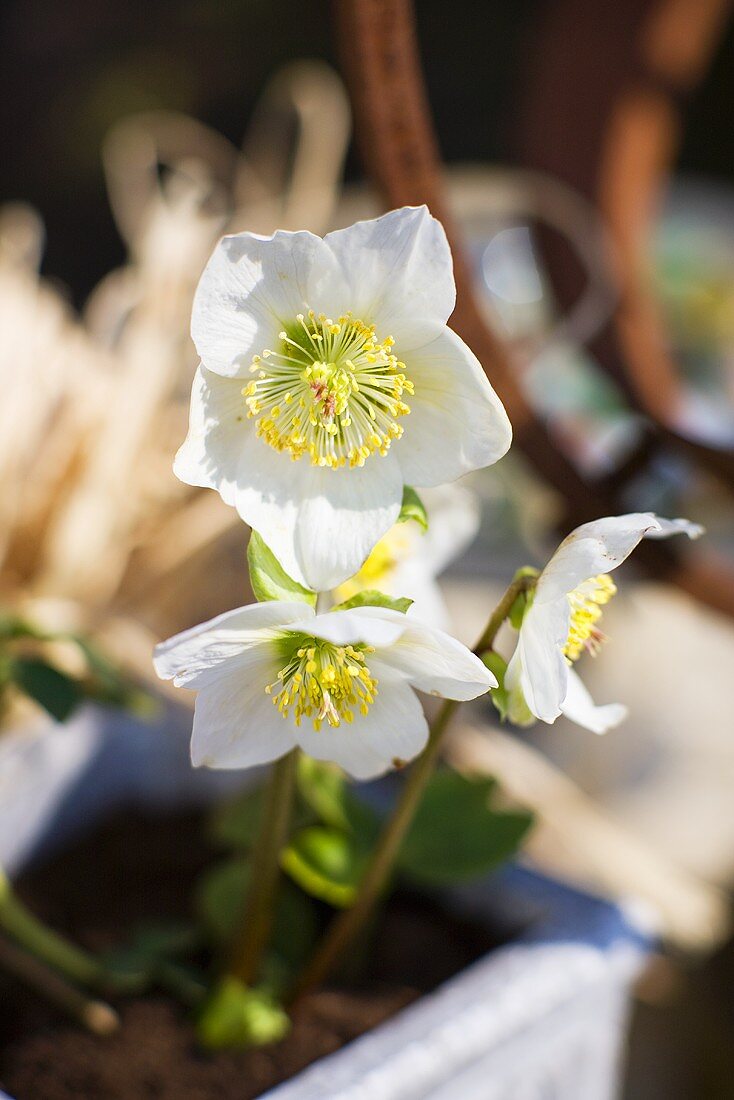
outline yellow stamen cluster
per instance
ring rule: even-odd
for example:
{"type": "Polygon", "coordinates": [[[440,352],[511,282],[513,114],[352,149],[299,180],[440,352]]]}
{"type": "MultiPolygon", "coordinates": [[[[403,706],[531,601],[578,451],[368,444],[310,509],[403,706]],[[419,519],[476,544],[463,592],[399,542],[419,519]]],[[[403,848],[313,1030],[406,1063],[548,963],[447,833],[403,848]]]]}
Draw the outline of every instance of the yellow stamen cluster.
{"type": "Polygon", "coordinates": [[[377,694],[377,680],[371,676],[364,658],[375,650],[371,646],[337,646],[316,638],[303,637],[297,639],[284,667],[279,673],[276,681],[265,689],[284,718],[292,716],[296,726],[300,726],[303,717],[312,719],[314,729],[318,731],[325,719],[331,727],[338,727],[342,721],[352,723],[357,709],[364,717],[377,694]]]}
{"type": "Polygon", "coordinates": [[[596,626],[602,615],[602,607],[610,600],[617,590],[611,578],[605,573],[585,581],[568,596],[571,607],[571,615],[569,633],[564,649],[564,654],[570,662],[576,661],[585,650],[595,655],[607,637],[596,626]]]}
{"type": "Polygon", "coordinates": [[[307,454],[314,465],[334,468],[361,466],[374,452],[386,456],[392,441],[404,433],[397,420],[411,411],[402,396],[414,394],[413,384],[405,375],[405,365],[391,352],[395,341],[389,336],[379,343],[373,327],[347,314],[335,320],[309,310],[308,315],[299,314],[291,330],[279,333],[280,349],[267,349],[254,357],[249,371],[256,377],[242,390],[250,418],[256,418],[257,434],[277,451],[288,452],[295,461],[307,454]]]}

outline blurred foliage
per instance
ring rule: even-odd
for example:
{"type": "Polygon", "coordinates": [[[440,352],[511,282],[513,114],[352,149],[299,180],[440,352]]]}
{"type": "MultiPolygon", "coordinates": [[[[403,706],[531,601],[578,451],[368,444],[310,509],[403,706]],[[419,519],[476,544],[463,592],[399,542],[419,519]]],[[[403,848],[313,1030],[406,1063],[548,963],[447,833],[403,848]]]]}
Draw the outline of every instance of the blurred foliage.
{"type": "Polygon", "coordinates": [[[19,616],[0,612],[0,718],[18,695],[34,702],[57,721],[64,722],[80,704],[87,701],[124,708],[143,717],[151,714],[154,708],[153,698],[125,676],[89,639],[77,633],[47,631],[19,616]]]}
{"type": "Polygon", "coordinates": [[[286,1035],[290,1028],[289,1018],[283,1009],[266,990],[250,988],[234,977],[226,976],[215,987],[197,1020],[197,1032],[200,1043],[211,1049],[259,1046],[278,1041],[286,1035]]]}
{"type": "MultiPolygon", "coordinates": [[[[497,785],[493,779],[466,777],[446,768],[433,775],[395,864],[398,880],[431,887],[455,884],[489,872],[516,852],[532,824],[531,814],[494,808],[497,785]]],[[[356,795],[340,768],[302,755],[299,760],[297,801],[289,842],[280,858],[283,871],[307,894],[334,907],[348,907],[354,900],[355,892],[381,830],[381,816],[356,795]]],[[[217,810],[212,823],[212,836],[218,843],[246,854],[255,839],[263,788],[255,788],[217,810]]],[[[205,888],[204,905],[211,921],[217,908],[230,908],[220,900],[241,886],[243,871],[231,866],[205,888]],[[219,901],[215,904],[207,891],[216,891],[219,901]]]]}

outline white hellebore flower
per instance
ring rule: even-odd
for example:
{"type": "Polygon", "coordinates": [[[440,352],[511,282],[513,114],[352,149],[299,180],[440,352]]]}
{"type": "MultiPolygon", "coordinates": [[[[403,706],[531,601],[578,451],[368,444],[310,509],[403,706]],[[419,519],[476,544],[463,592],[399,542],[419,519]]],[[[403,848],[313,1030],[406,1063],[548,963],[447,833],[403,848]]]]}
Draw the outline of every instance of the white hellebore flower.
{"type": "Polygon", "coordinates": [[[358,573],[337,588],[334,595],[337,602],[342,602],[365,590],[376,589],[390,596],[411,598],[414,602],[407,613],[411,616],[445,629],[449,627],[449,615],[436,577],[467,548],[476,536],[480,522],[480,510],[476,496],[461,485],[447,485],[428,490],[423,497],[429,520],[428,530],[423,532],[415,521],[397,522],[374,547],[358,573]]]}
{"type": "Polygon", "coordinates": [[[398,518],[404,485],[428,487],[452,481],[468,471],[493,464],[508,451],[512,431],[505,411],[472,352],[446,324],[456,304],[451,255],[443,229],[424,207],[401,209],[320,238],[309,232],[277,232],[269,238],[247,233],[225,237],[217,246],[201,278],[193,306],[192,335],[202,361],[193,384],[189,433],[175,460],[174,471],[186,483],[215,488],[264,539],[291,577],[314,590],[327,591],[357,572],[374,545],[398,518]]]}
{"type": "Polygon", "coordinates": [[[307,604],[273,601],[238,608],[172,638],[156,647],[155,668],[160,677],[197,691],[191,750],[193,764],[219,768],[243,768],[278,759],[297,745],[314,758],[336,762],[357,779],[371,778],[416,756],[425,746],[429,728],[414,689],[456,700],[470,700],[498,685],[493,675],[466,647],[442,631],[418,624],[399,612],[378,606],[316,614],[307,604]]]}
{"type": "Polygon", "coordinates": [[[697,539],[703,532],[703,528],[684,519],[666,520],[647,512],[600,518],[576,528],[559,546],[539,576],[521,625],[515,650],[507,668],[504,685],[508,693],[508,716],[519,725],[528,725],[536,718],[551,724],[561,714],[593,732],[601,734],[618,725],[626,716],[627,710],[622,704],[595,705],[572,665],[586,651],[596,653],[605,639],[598,626],[603,607],[617,590],[608,574],[626,559],[643,538],[665,538],[680,532],[697,539]]]}

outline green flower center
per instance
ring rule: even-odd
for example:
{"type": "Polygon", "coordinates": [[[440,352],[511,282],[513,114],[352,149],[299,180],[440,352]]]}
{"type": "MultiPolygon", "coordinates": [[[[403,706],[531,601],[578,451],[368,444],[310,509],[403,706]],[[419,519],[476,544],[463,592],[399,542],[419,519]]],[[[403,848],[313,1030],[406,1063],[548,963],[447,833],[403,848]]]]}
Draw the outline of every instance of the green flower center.
{"type": "Polygon", "coordinates": [[[406,377],[405,368],[393,352],[394,339],[390,336],[379,342],[373,325],[368,325],[348,314],[333,320],[310,310],[308,316],[298,315],[295,325],[279,334],[280,347],[254,356],[250,370],[255,377],[243,390],[250,418],[256,418],[257,434],[278,452],[288,452],[295,461],[307,454],[314,465],[333,468],[362,466],[372,454],[386,455],[392,442],[404,433],[398,419],[411,411],[402,396],[414,394],[413,383],[406,377]]]}
{"type": "Polygon", "coordinates": [[[331,727],[338,727],[342,721],[350,723],[354,720],[356,709],[365,716],[377,693],[377,680],[370,674],[365,657],[374,652],[374,648],[363,644],[338,646],[314,637],[295,635],[287,639],[284,655],[286,663],[278,674],[276,681],[265,689],[284,718],[292,716],[296,726],[300,726],[303,717],[312,719],[314,729],[318,731],[325,719],[331,727]]]}

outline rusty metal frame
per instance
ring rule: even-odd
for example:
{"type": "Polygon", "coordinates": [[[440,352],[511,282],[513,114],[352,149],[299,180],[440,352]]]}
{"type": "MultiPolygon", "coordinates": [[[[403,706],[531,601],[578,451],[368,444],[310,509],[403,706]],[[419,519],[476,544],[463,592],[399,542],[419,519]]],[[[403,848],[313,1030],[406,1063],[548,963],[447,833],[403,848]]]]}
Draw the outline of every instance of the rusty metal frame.
{"type": "MultiPolygon", "coordinates": [[[[421,67],[412,0],[334,0],[334,14],[342,71],[349,89],[354,113],[357,143],[372,180],[388,207],[425,203],[444,224],[453,253],[457,287],[457,304],[451,323],[477,355],[505,405],[514,427],[515,442],[541,477],[559,492],[566,504],[565,527],[608,514],[629,510],[621,500],[619,483],[589,484],[553,443],[545,427],[530,408],[518,384],[510,351],[484,321],[476,301],[472,276],[445,195],[441,159],[421,67]]],[[[671,544],[649,542],[642,545],[637,559],[650,575],[672,581],[707,604],[734,616],[734,573],[705,548],[685,557],[671,544]]]]}

